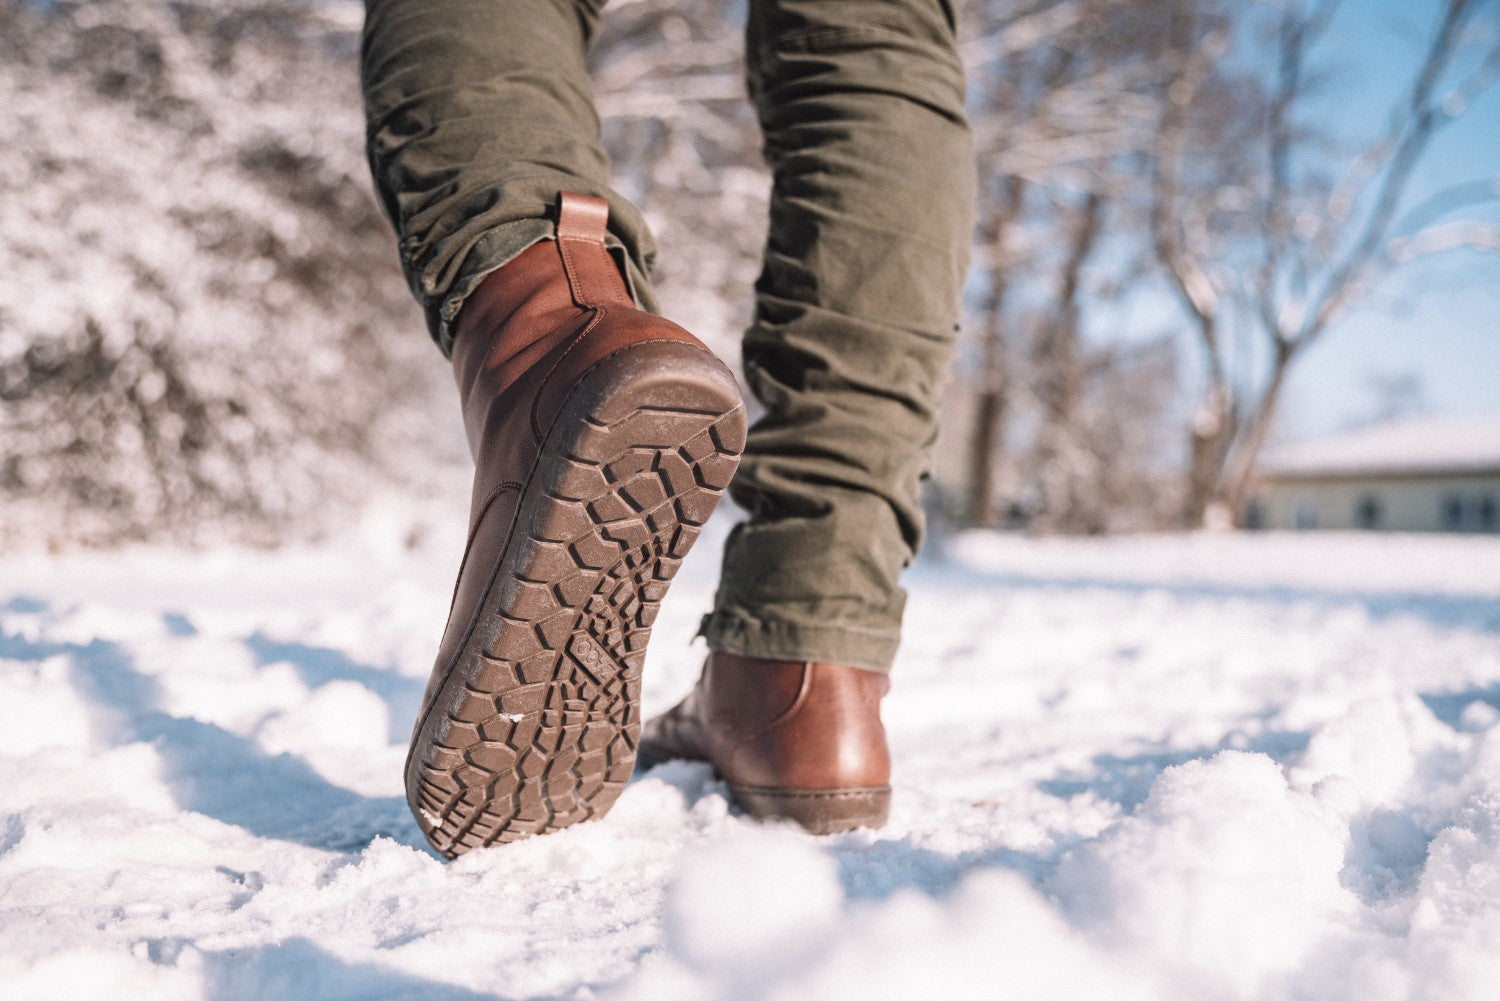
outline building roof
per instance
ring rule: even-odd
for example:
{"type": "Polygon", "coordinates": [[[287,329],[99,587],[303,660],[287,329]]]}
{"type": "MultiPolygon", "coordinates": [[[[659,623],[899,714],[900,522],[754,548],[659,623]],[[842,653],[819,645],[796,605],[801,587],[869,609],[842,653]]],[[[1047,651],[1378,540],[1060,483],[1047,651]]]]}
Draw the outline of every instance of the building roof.
{"type": "Polygon", "coordinates": [[[1367,476],[1431,475],[1500,472],[1500,414],[1414,417],[1285,444],[1272,449],[1262,464],[1262,475],[1270,479],[1367,476]]]}

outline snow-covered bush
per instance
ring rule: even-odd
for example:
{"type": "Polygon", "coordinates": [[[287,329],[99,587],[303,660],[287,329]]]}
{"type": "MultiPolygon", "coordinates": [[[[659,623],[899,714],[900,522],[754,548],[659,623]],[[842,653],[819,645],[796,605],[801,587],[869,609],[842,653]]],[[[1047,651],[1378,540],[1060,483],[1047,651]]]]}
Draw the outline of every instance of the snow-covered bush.
{"type": "Polygon", "coordinates": [[[306,6],[285,0],[65,0],[49,4],[0,0],[0,334],[0,544],[103,544],[151,536],[192,540],[224,535],[265,542],[318,530],[382,475],[417,476],[454,450],[427,414],[446,376],[397,270],[392,238],[372,195],[364,161],[356,68],[359,5],[306,6]]]}

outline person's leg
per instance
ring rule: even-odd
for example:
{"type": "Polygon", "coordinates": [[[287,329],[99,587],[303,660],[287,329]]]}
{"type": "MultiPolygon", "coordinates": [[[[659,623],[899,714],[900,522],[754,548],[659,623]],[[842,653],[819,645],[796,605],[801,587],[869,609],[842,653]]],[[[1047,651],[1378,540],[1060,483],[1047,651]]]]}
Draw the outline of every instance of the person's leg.
{"type": "Polygon", "coordinates": [[[684,702],[646,726],[639,754],[646,763],[682,756],[713,762],[741,806],[753,815],[792,819],[818,834],[884,824],[890,805],[890,761],[879,711],[899,637],[904,597],[897,578],[920,546],[923,525],[918,493],[936,434],[938,398],[950,361],[969,243],[974,190],[972,154],[951,7],[941,0],[751,0],[747,52],[750,83],[774,176],[770,231],[754,321],[744,343],[744,373],[767,411],[751,432],[731,494],[751,515],[729,539],[715,608],[702,624],[711,652],[697,686],[684,702]]]}
{"type": "Polygon", "coordinates": [[[714,610],[702,627],[711,650],[758,658],[827,662],[887,671],[897,648],[904,597],[896,579],[918,550],[924,527],[918,492],[936,435],[937,403],[950,363],[970,242],[975,182],[971,137],[964,110],[964,78],[955,45],[953,10],[948,0],[751,0],[747,52],[749,79],[774,177],[768,246],[756,293],[756,318],[744,341],[744,375],[767,411],[752,429],[730,494],[751,516],[730,536],[714,610]]]}
{"type": "Polygon", "coordinates": [[[605,197],[610,207],[608,243],[626,262],[626,276],[636,300],[648,309],[654,306],[647,279],[654,246],[641,214],[608,186],[608,161],[602,147],[584,56],[605,0],[367,0],[361,71],[367,119],[367,150],[377,190],[396,230],[400,255],[412,290],[425,309],[431,331],[445,352],[451,351],[453,321],[464,301],[486,276],[536,242],[552,236],[559,190],[605,197]]]}
{"type": "Polygon", "coordinates": [[[403,263],[436,336],[453,361],[475,472],[468,535],[447,624],[416,722],[405,774],[408,803],[432,846],[448,855],[563,827],[605,813],[623,789],[636,760],[642,666],[658,602],[730,478],[743,441],[745,412],[732,374],[690,332],[639,308],[650,245],[637,211],[610,192],[582,55],[603,0],[370,0],[364,54],[371,166],[397,231],[403,263]]]}

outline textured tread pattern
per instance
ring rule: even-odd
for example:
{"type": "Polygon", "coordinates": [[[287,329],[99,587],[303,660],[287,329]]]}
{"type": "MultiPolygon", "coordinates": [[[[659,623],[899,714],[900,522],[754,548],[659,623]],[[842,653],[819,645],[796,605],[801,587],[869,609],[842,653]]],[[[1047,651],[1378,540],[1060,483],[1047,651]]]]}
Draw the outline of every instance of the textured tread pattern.
{"type": "Polygon", "coordinates": [[[436,704],[428,742],[416,748],[410,764],[415,811],[430,842],[447,856],[556,829],[600,815],[612,805],[633,772],[639,729],[640,684],[648,634],[671,579],[727,487],[744,444],[744,406],[708,408],[640,406],[608,421],[585,417],[539,466],[533,497],[523,500],[511,553],[485,599],[475,649],[466,651],[436,704]]]}

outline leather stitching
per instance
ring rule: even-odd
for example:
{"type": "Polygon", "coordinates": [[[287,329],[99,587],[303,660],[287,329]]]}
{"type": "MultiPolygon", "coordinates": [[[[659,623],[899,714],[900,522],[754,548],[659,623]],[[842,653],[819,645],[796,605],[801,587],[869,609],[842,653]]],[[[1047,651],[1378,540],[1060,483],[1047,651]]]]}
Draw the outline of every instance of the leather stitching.
{"type": "Polygon", "coordinates": [[[542,437],[539,409],[547,388],[550,384],[553,376],[565,360],[577,346],[586,340],[588,336],[599,324],[606,312],[605,307],[590,307],[593,311],[593,315],[588,323],[578,332],[554,361],[540,381],[533,397],[530,418],[530,423],[533,434],[539,441],[542,437]]]}
{"type": "Polygon", "coordinates": [[[564,270],[574,302],[581,308],[590,308],[594,305],[589,299],[583,283],[583,272],[577,266],[574,256],[570,252],[570,245],[578,241],[571,238],[557,240],[560,254],[563,260],[564,270]]]}

